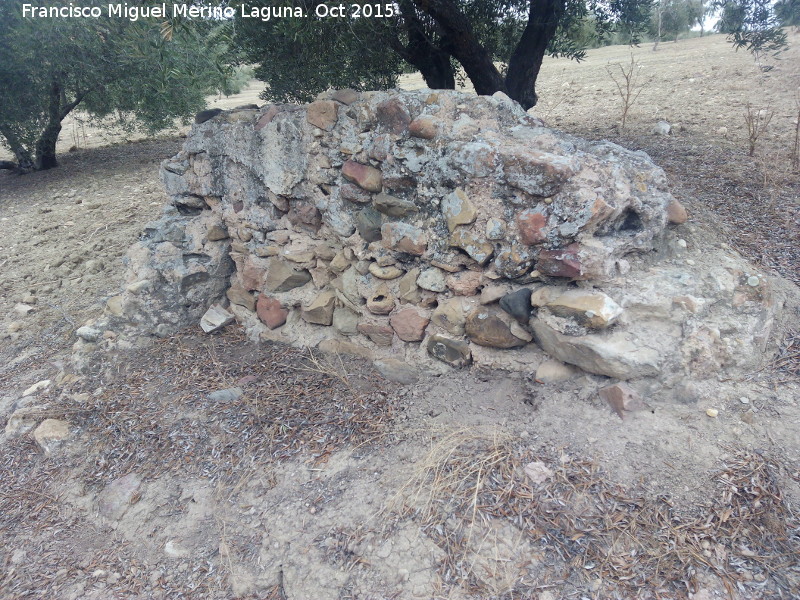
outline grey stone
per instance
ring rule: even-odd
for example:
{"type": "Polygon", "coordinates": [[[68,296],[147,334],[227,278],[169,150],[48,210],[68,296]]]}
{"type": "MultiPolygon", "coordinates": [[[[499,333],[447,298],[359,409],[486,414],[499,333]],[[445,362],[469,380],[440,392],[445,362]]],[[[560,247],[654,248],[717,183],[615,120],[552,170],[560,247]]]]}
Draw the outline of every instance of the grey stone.
{"type": "Polygon", "coordinates": [[[560,333],[538,319],[532,319],[532,325],[536,341],[547,353],[563,362],[575,365],[588,372],[624,380],[640,377],[657,376],[660,372],[661,357],[655,350],[630,339],[622,332],[613,332],[609,334],[594,334],[582,336],[568,336],[560,333]]]}
{"type": "Polygon", "coordinates": [[[311,281],[311,275],[308,270],[298,270],[282,260],[274,258],[269,260],[269,264],[265,281],[265,290],[272,292],[285,292],[303,285],[311,281]]]}
{"type": "Polygon", "coordinates": [[[381,230],[382,221],[381,214],[370,206],[359,211],[356,215],[356,227],[362,238],[368,242],[374,242],[382,239],[381,230]]]}
{"type": "Polygon", "coordinates": [[[344,335],[350,336],[358,333],[357,329],[359,317],[356,313],[345,307],[338,307],[334,309],[332,321],[333,327],[339,332],[344,335]]]}
{"type": "Polygon", "coordinates": [[[244,393],[243,389],[239,387],[234,387],[214,391],[208,394],[208,400],[217,403],[229,403],[238,400],[244,393]]]}
{"type": "Polygon", "coordinates": [[[457,368],[461,368],[470,364],[472,360],[472,355],[468,343],[463,341],[454,340],[438,335],[433,335],[428,340],[426,347],[429,354],[437,359],[457,368]]]}
{"type": "Polygon", "coordinates": [[[477,214],[475,207],[464,190],[458,187],[456,190],[443,198],[441,208],[443,214],[447,225],[450,232],[453,232],[458,225],[467,225],[472,223],[476,220],[477,214]]]}
{"type": "Polygon", "coordinates": [[[109,519],[115,520],[119,520],[125,513],[132,504],[137,493],[142,483],[141,477],[135,473],[130,473],[115,480],[106,486],[101,492],[98,499],[100,514],[109,519]]]}
{"type": "Polygon", "coordinates": [[[492,245],[473,232],[463,228],[458,228],[451,234],[449,244],[454,247],[461,248],[465,252],[474,260],[481,265],[486,264],[493,254],[494,249],[492,245]]]}
{"type": "Polygon", "coordinates": [[[531,302],[532,291],[528,288],[523,288],[510,293],[500,299],[499,305],[502,309],[521,323],[527,324],[530,318],[532,309],[531,302]]]}
{"type": "Polygon", "coordinates": [[[234,321],[234,315],[219,305],[214,304],[210,307],[203,316],[200,322],[200,326],[205,333],[212,333],[217,331],[234,321]]]}
{"type": "Polygon", "coordinates": [[[415,383],[419,378],[419,374],[416,368],[398,359],[387,358],[387,359],[376,360],[374,364],[379,373],[388,380],[407,385],[415,383]]]}
{"type": "Polygon", "coordinates": [[[666,135],[670,135],[672,131],[672,127],[670,123],[662,120],[657,123],[656,124],[651,131],[652,134],[665,136],[666,135]]]}
{"type": "Polygon", "coordinates": [[[98,341],[102,335],[102,331],[93,327],[87,326],[83,326],[76,330],[76,335],[83,340],[88,342],[93,343],[98,341]]]}
{"type": "Polygon", "coordinates": [[[495,217],[491,217],[487,220],[485,229],[486,233],[486,238],[490,240],[504,240],[506,233],[506,223],[501,219],[495,217]]]}
{"type": "Polygon", "coordinates": [[[385,193],[380,193],[373,199],[373,205],[376,210],[390,217],[397,218],[401,218],[417,212],[417,207],[413,202],[392,196],[385,193]]]}
{"type": "Polygon", "coordinates": [[[440,268],[432,267],[422,271],[416,282],[419,287],[434,292],[444,292],[447,288],[445,274],[440,268]]]}

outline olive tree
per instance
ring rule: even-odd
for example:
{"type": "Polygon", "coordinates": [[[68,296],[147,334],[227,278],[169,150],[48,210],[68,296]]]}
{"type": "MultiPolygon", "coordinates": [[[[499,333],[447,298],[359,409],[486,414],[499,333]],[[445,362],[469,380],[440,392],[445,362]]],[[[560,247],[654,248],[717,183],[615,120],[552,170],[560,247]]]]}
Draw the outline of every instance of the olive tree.
{"type": "MultiPolygon", "coordinates": [[[[14,155],[16,162],[0,165],[26,171],[52,168],[57,165],[56,146],[64,118],[79,107],[97,118],[109,118],[130,128],[143,128],[153,131],[172,124],[176,118],[186,117],[204,106],[206,95],[225,86],[232,69],[220,60],[227,47],[214,31],[220,25],[209,22],[197,24],[206,30],[181,26],[170,36],[162,36],[162,23],[146,19],[134,21],[122,18],[25,18],[22,12],[22,0],[3,0],[0,4],[0,140],[14,155]]],[[[87,5],[105,6],[97,2],[82,2],[87,5]]]]}
{"type": "MultiPolygon", "coordinates": [[[[453,89],[462,71],[480,95],[503,91],[527,109],[537,103],[535,84],[545,54],[583,58],[585,49],[569,33],[581,19],[591,18],[600,36],[619,31],[635,42],[649,22],[651,0],[400,0],[383,4],[358,0],[350,4],[381,6],[380,16],[354,16],[352,9],[340,18],[325,17],[329,3],[322,0],[288,0],[288,4],[299,8],[308,16],[304,19],[270,19],[267,23],[249,18],[239,18],[235,24],[235,39],[240,61],[256,65],[256,75],[268,84],[263,97],[276,100],[306,101],[328,87],[391,87],[404,69],[418,70],[431,89],[453,89]]],[[[271,6],[271,0],[256,0],[247,6],[271,6]]]]}

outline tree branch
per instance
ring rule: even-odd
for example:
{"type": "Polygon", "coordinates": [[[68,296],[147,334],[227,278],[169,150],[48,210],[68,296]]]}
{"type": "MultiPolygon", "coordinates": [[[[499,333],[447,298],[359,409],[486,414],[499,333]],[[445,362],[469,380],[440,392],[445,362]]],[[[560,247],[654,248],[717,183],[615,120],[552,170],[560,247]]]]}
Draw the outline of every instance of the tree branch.
{"type": "Polygon", "coordinates": [[[441,49],[450,54],[460,62],[478,94],[483,95],[490,95],[505,88],[503,78],[495,66],[490,55],[477,39],[467,18],[460,10],[457,4],[452,0],[413,0],[415,5],[423,12],[430,15],[441,29],[443,36],[443,44],[441,49]]]}
{"type": "Polygon", "coordinates": [[[87,91],[78,93],[74,101],[63,106],[60,113],[60,120],[63,120],[73,109],[79,105],[89,92],[87,91]]]}

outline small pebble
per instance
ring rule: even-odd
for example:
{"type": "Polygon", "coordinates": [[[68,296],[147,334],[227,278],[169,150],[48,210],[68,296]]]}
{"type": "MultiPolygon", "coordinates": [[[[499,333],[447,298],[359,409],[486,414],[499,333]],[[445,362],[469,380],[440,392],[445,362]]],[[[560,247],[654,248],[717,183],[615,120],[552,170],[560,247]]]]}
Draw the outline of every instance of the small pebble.
{"type": "Polygon", "coordinates": [[[749,398],[745,397],[740,397],[740,402],[745,405],[749,404],[750,402],[749,398]]]}
{"type": "Polygon", "coordinates": [[[713,408],[710,408],[706,410],[707,417],[708,416],[714,418],[718,417],[719,412],[718,410],[713,408]]]}
{"type": "Polygon", "coordinates": [[[749,276],[747,280],[747,284],[751,287],[758,287],[758,286],[760,282],[759,278],[755,276],[749,276]]]}
{"type": "Polygon", "coordinates": [[[677,240],[677,245],[682,248],[686,248],[687,247],[687,243],[686,240],[681,238],[677,240]]]}

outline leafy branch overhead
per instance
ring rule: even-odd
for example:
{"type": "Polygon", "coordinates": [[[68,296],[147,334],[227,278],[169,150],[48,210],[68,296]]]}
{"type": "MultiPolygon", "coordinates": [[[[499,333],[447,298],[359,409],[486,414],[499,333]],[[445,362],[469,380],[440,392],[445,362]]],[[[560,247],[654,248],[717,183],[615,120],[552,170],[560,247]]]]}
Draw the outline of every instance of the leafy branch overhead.
{"type": "MultiPolygon", "coordinates": [[[[537,103],[536,82],[544,55],[563,56],[582,60],[587,46],[615,36],[618,41],[635,44],[652,25],[654,0],[404,0],[384,5],[392,15],[381,18],[352,18],[352,14],[340,19],[314,18],[316,6],[327,3],[320,0],[291,0],[288,5],[300,7],[310,16],[306,19],[273,19],[265,23],[252,19],[236,19],[234,45],[240,62],[257,65],[255,75],[268,84],[261,97],[275,101],[308,101],[327,88],[353,87],[360,90],[393,87],[402,71],[419,71],[430,89],[453,89],[461,76],[469,79],[478,94],[505,93],[528,109],[537,103]]],[[[722,13],[735,46],[762,51],[780,47],[785,41],[775,19],[775,9],[768,0],[717,0],[709,6],[699,1],[673,25],[667,21],[664,31],[674,35],[702,19],[707,7],[722,13]]],[[[271,0],[256,0],[255,5],[270,6],[271,0]]],[[[364,0],[355,0],[355,5],[375,4],[364,0]]]]}
{"type": "MultiPolygon", "coordinates": [[[[570,33],[576,24],[591,16],[597,37],[606,37],[615,31],[623,33],[629,41],[636,42],[648,26],[651,1],[614,0],[610,2],[565,0],[398,0],[391,17],[367,19],[363,18],[315,19],[314,13],[321,0],[292,0],[292,5],[302,7],[309,19],[275,19],[265,23],[251,19],[238,19],[235,25],[235,45],[242,63],[257,64],[256,75],[269,85],[263,97],[279,101],[307,101],[328,87],[351,87],[362,89],[393,86],[404,70],[418,70],[430,88],[453,90],[461,69],[480,95],[502,91],[528,108],[536,104],[535,82],[545,54],[582,59],[585,49],[570,33]]],[[[269,6],[269,0],[259,0],[256,4],[269,6]]],[[[363,0],[357,0],[356,4],[369,4],[363,0]]]]}
{"type": "Polygon", "coordinates": [[[711,8],[719,13],[720,18],[717,24],[717,29],[722,33],[728,34],[728,38],[736,50],[743,48],[756,55],[763,53],[778,53],[787,47],[787,36],[785,31],[781,28],[780,5],[785,3],[780,2],[776,13],[776,3],[771,0],[714,0],[711,4],[711,8]]]}

